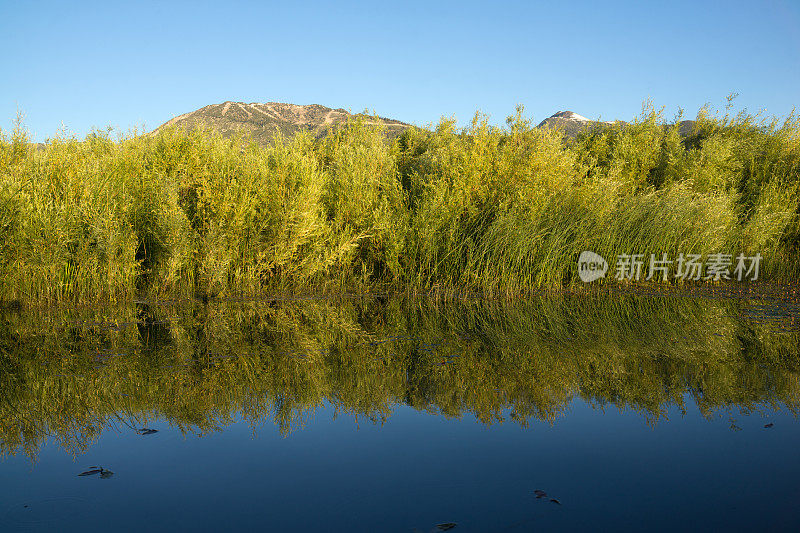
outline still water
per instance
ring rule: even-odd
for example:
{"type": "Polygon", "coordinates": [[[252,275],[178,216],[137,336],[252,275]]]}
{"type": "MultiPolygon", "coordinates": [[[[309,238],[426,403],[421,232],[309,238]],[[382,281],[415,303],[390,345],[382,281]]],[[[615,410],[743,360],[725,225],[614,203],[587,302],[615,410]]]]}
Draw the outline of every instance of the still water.
{"type": "Polygon", "coordinates": [[[476,299],[447,303],[389,297],[197,303],[153,301],[115,309],[28,309],[0,313],[0,530],[106,530],[435,531],[799,530],[800,526],[800,308],[796,299],[779,292],[761,297],[612,294],[546,296],[511,303],[476,299]]]}

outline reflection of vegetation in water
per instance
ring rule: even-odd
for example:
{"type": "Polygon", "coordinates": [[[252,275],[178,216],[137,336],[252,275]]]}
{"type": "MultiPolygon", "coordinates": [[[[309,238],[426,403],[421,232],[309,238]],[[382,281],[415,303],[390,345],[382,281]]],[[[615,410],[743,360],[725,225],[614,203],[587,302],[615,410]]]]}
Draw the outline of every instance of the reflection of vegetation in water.
{"type": "Polygon", "coordinates": [[[47,435],[74,453],[85,450],[104,429],[115,428],[139,434],[157,416],[183,431],[202,433],[219,429],[240,417],[254,425],[271,418],[284,433],[302,425],[326,401],[339,413],[378,423],[384,421],[399,403],[451,417],[471,413],[486,425],[511,419],[525,426],[531,419],[553,422],[576,396],[598,406],[612,405],[636,410],[654,423],[669,406],[682,406],[687,394],[706,416],[732,408],[744,410],[785,407],[793,411],[800,405],[798,331],[779,328],[794,324],[794,315],[786,312],[771,323],[753,320],[745,313],[761,307],[730,300],[658,298],[611,295],[556,297],[512,304],[481,301],[440,304],[424,301],[380,298],[334,302],[329,300],[125,308],[114,311],[113,318],[98,311],[76,311],[9,313],[0,318],[0,434],[3,452],[34,454],[47,435]]]}

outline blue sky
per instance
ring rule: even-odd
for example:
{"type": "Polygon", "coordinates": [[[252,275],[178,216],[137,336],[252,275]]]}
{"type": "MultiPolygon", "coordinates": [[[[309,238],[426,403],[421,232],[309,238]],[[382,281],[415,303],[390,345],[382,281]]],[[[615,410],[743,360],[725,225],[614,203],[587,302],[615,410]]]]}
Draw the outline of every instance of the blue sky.
{"type": "Polygon", "coordinates": [[[571,110],[592,118],[629,119],[640,113],[642,102],[649,98],[671,118],[680,105],[692,117],[706,101],[721,109],[729,92],[738,92],[737,107],[784,117],[800,100],[800,2],[789,0],[758,2],[606,2],[452,2],[333,3],[204,2],[0,2],[0,128],[8,131],[19,107],[37,141],[54,135],[62,125],[81,138],[94,127],[112,126],[124,132],[133,127],[152,129],[175,115],[222,101],[315,103],[359,111],[365,109],[421,125],[454,115],[463,124],[478,110],[490,114],[494,123],[501,124],[520,102],[537,122],[559,110],[571,110]]]}

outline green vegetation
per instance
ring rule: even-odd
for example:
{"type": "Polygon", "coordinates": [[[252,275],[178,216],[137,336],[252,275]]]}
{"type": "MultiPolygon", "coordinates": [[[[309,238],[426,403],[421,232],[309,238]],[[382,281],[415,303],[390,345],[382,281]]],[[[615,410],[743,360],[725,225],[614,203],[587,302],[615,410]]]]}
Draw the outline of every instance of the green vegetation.
{"type": "Polygon", "coordinates": [[[208,433],[241,418],[254,426],[272,421],[283,434],[303,426],[321,404],[332,405],[338,415],[353,417],[356,423],[382,423],[401,404],[452,418],[471,413],[484,424],[552,422],[564,415],[575,398],[596,406],[635,410],[654,425],[672,408],[694,403],[704,416],[726,418],[749,412],[800,408],[800,332],[795,301],[652,297],[612,294],[558,296],[511,301],[464,300],[444,305],[440,300],[387,298],[233,303],[216,302],[195,306],[142,304],[111,309],[55,309],[0,313],[0,449],[4,454],[23,452],[33,457],[47,437],[74,453],[82,452],[105,430],[134,431],[160,417],[182,432],[208,433]]]}
{"type": "Polygon", "coordinates": [[[108,132],[96,132],[82,141],[57,137],[38,150],[29,144],[22,127],[0,138],[0,301],[128,301],[143,295],[205,294],[226,296],[288,290],[480,291],[500,295],[579,284],[575,265],[580,251],[593,250],[613,263],[618,254],[708,254],[720,252],[763,256],[761,278],[797,279],[800,241],[800,116],[767,123],[747,114],[717,116],[703,109],[686,136],[649,106],[635,122],[590,128],[573,139],[564,139],[557,129],[533,127],[519,109],[503,128],[493,127],[479,114],[462,132],[448,119],[429,129],[409,129],[392,141],[377,127],[356,119],[320,140],[302,132],[289,140],[278,136],[266,148],[244,138],[225,138],[210,131],[163,128],[156,133],[112,140],[108,132]]]}

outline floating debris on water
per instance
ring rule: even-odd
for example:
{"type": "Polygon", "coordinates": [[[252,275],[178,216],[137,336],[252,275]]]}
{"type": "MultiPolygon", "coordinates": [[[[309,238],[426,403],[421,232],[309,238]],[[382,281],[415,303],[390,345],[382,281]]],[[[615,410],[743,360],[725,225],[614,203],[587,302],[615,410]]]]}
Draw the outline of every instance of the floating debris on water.
{"type": "Polygon", "coordinates": [[[115,474],[111,471],[102,467],[95,466],[91,466],[89,470],[80,473],[77,477],[82,477],[100,474],[100,478],[105,479],[109,478],[115,474]]]}
{"type": "Polygon", "coordinates": [[[158,430],[147,428],[136,429],[136,433],[140,435],[150,435],[158,432],[158,430]]]}
{"type": "Polygon", "coordinates": [[[533,491],[536,496],[536,499],[547,499],[547,501],[558,504],[558,505],[562,505],[560,501],[561,500],[559,500],[555,498],[549,498],[547,492],[543,490],[539,489],[537,489],[533,491]]]}

